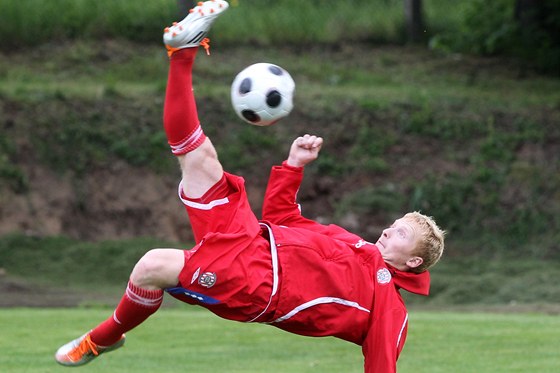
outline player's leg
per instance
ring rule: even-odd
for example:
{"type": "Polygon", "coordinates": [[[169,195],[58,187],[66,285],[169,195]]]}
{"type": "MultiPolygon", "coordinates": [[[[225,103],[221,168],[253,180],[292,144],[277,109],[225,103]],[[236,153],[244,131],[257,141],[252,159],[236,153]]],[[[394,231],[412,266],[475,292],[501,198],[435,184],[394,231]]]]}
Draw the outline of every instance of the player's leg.
{"type": "MultiPolygon", "coordinates": [[[[210,204],[214,201],[225,197],[231,192],[215,149],[210,140],[206,137],[199,121],[193,86],[193,67],[199,48],[194,48],[186,40],[199,39],[206,34],[198,29],[207,30],[209,20],[213,20],[229,6],[223,1],[213,1],[204,3],[183,21],[165,30],[164,41],[169,51],[169,71],[164,108],[164,127],[171,150],[177,156],[182,172],[181,197],[197,204],[210,204]],[[213,18],[205,18],[209,13],[213,18]]],[[[205,223],[191,216],[191,226],[197,242],[206,232],[205,223]]]]}
{"type": "Polygon", "coordinates": [[[183,175],[182,185],[186,198],[201,198],[212,187],[223,178],[223,170],[211,141],[207,139],[200,124],[193,90],[192,73],[193,67],[198,50],[198,45],[202,43],[208,49],[208,39],[204,38],[210,26],[219,15],[228,8],[227,2],[219,0],[205,2],[198,6],[182,21],[166,29],[164,35],[164,42],[169,51],[170,62],[164,109],[164,127],[172,152],[178,156],[183,175]]]}
{"type": "MultiPolygon", "coordinates": [[[[211,0],[198,5],[184,20],[167,29],[164,38],[170,54],[170,67],[164,114],[164,128],[173,152],[178,156],[184,177],[183,186],[186,196],[190,198],[202,198],[215,184],[214,191],[224,184],[223,171],[211,142],[205,136],[199,124],[192,88],[192,66],[199,45],[208,45],[204,37],[217,16],[228,7],[227,2],[220,0],[211,0]]],[[[61,347],[54,356],[60,364],[71,366],[83,365],[102,353],[114,350],[122,346],[125,339],[124,333],[138,325],[159,309],[163,298],[163,289],[177,284],[179,274],[184,264],[184,254],[181,250],[167,249],[157,249],[149,252],[137,263],[131,275],[126,291],[112,316],[91,331],[61,347]]]]}
{"type": "Polygon", "coordinates": [[[145,254],[137,263],[132,271],[126,291],[112,315],[107,319],[89,332],[59,348],[55,355],[55,359],[62,365],[75,366],[86,364],[101,353],[112,351],[122,346],[125,340],[125,333],[139,325],[159,309],[163,300],[163,289],[176,285],[184,263],[184,254],[182,250],[170,249],[154,249],[145,254]]]}
{"type": "Polygon", "coordinates": [[[124,333],[136,327],[159,309],[163,299],[163,289],[176,285],[181,271],[184,265],[184,254],[182,250],[172,249],[155,249],[148,252],[137,262],[130,276],[126,291],[112,316],[92,330],[90,334],[92,341],[101,346],[109,346],[118,341],[124,333]]]}

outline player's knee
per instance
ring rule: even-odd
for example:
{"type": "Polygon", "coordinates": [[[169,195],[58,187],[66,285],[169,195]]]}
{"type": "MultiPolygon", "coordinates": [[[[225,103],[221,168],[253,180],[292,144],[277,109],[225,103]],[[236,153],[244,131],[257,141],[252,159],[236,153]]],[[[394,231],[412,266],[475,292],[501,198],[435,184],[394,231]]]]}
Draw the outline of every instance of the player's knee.
{"type": "Polygon", "coordinates": [[[179,259],[179,250],[163,249],[152,249],[145,254],[137,263],[132,272],[131,276],[131,280],[135,285],[146,288],[160,288],[175,285],[181,268],[177,262],[179,259]]]}
{"type": "Polygon", "coordinates": [[[201,152],[201,156],[204,156],[203,157],[211,160],[219,158],[217,152],[210,139],[209,138],[200,146],[201,152]]]}
{"type": "Polygon", "coordinates": [[[209,138],[207,138],[198,148],[192,151],[179,159],[181,166],[184,170],[205,169],[214,164],[218,162],[218,157],[217,152],[209,138]]]}

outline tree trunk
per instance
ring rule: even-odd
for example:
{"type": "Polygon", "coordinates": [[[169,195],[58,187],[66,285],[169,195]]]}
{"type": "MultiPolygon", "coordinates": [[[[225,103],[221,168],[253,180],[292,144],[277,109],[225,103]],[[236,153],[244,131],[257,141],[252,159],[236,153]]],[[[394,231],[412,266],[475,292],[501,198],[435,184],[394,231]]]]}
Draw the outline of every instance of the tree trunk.
{"type": "Polygon", "coordinates": [[[541,0],[516,0],[515,7],[515,19],[520,23],[522,27],[534,27],[540,25],[541,22],[544,15],[544,2],[541,0]]]}
{"type": "Polygon", "coordinates": [[[424,26],[422,10],[422,0],[404,0],[405,21],[406,21],[407,34],[409,42],[415,43],[421,41],[424,35],[424,26]]]}

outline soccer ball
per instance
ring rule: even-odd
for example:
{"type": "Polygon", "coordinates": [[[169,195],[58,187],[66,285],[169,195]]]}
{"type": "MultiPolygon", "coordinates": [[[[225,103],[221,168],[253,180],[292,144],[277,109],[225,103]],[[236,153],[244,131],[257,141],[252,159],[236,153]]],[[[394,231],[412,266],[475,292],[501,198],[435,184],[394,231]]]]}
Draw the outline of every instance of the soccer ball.
{"type": "Polygon", "coordinates": [[[234,110],[241,119],[253,125],[262,126],[272,125],[289,114],[293,107],[293,97],[295,88],[295,84],[289,73],[284,69],[279,66],[268,63],[257,63],[247,67],[236,76],[231,87],[231,99],[234,110]]]}

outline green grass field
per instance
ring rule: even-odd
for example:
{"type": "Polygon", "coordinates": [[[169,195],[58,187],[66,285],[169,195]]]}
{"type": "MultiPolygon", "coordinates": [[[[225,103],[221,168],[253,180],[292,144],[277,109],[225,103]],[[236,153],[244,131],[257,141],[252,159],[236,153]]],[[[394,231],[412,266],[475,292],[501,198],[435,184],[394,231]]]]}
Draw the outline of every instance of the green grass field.
{"type": "MultiPolygon", "coordinates": [[[[140,327],[129,333],[125,348],[105,356],[80,369],[81,372],[221,372],[284,372],[288,373],[307,372],[362,372],[361,350],[358,346],[332,338],[310,338],[291,335],[269,326],[235,323],[220,319],[208,312],[197,308],[181,306],[177,308],[164,308],[140,327]]],[[[557,372],[560,365],[560,357],[558,353],[560,317],[541,314],[509,314],[412,311],[407,344],[399,361],[399,372],[430,373],[444,372],[465,373],[531,372],[548,373],[557,372]]],[[[44,373],[69,371],[54,362],[53,355],[58,346],[77,336],[102,320],[111,313],[110,309],[22,309],[0,309],[0,371],[13,373],[34,372],[44,373]]]]}

